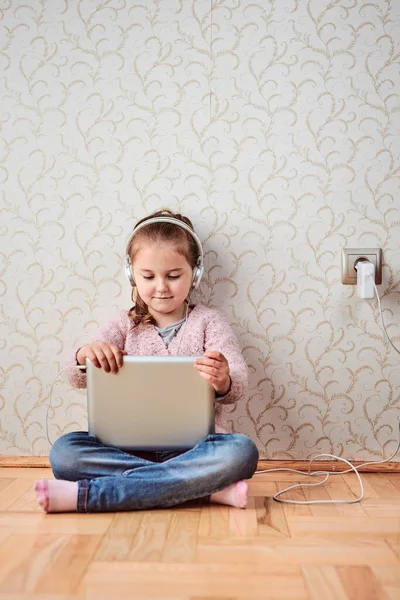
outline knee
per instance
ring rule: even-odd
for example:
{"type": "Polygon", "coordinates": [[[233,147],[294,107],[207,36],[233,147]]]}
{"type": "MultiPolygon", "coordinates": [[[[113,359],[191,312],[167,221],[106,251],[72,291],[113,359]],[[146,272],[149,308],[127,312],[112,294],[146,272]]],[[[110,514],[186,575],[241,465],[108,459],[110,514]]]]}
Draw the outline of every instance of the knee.
{"type": "Polygon", "coordinates": [[[72,481],[76,480],[77,462],[79,459],[79,450],[84,434],[87,438],[87,433],[83,432],[72,432],[64,435],[57,439],[50,451],[49,457],[51,468],[56,479],[63,479],[72,481]]]}
{"type": "Polygon", "coordinates": [[[251,478],[257,467],[259,457],[259,453],[256,445],[250,438],[243,434],[229,434],[229,450],[226,454],[227,463],[226,467],[233,471],[237,480],[251,478]]]}

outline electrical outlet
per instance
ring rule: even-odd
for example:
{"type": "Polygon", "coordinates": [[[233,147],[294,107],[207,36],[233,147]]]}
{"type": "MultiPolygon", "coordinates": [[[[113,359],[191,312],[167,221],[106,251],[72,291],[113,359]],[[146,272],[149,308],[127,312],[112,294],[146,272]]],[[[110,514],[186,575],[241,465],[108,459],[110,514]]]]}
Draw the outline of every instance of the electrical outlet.
{"type": "Polygon", "coordinates": [[[359,260],[369,260],[375,267],[375,284],[380,285],[382,282],[382,250],[379,248],[344,248],[342,251],[342,283],[349,285],[357,285],[357,273],[355,269],[355,263],[359,260]]]}

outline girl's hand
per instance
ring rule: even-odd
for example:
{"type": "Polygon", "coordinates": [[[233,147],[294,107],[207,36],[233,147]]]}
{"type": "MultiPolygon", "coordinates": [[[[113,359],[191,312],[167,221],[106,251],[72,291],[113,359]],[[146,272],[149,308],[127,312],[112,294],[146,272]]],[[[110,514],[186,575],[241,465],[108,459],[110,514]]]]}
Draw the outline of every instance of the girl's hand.
{"type": "Polygon", "coordinates": [[[217,351],[207,351],[201,359],[196,359],[194,367],[197,369],[201,376],[208,380],[218,395],[225,395],[229,390],[231,382],[229,371],[229,365],[227,360],[223,354],[217,351]]]}
{"type": "Polygon", "coordinates": [[[115,374],[118,373],[118,369],[123,366],[123,355],[127,354],[126,350],[121,351],[116,345],[109,342],[97,342],[92,344],[88,344],[81,347],[77,353],[77,363],[84,366],[86,358],[88,358],[96,368],[103,368],[105,372],[109,373],[110,371],[115,374]]]}

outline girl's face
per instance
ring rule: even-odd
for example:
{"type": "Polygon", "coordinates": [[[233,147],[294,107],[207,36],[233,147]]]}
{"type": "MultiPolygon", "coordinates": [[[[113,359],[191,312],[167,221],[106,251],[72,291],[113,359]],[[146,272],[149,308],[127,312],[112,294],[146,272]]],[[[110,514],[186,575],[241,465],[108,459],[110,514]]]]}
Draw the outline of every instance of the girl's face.
{"type": "Polygon", "coordinates": [[[147,305],[151,314],[156,320],[163,315],[173,316],[177,320],[183,318],[183,304],[188,295],[192,279],[192,269],[185,256],[177,252],[175,245],[168,243],[157,244],[146,242],[137,252],[133,261],[133,272],[138,292],[142,299],[147,305]]]}

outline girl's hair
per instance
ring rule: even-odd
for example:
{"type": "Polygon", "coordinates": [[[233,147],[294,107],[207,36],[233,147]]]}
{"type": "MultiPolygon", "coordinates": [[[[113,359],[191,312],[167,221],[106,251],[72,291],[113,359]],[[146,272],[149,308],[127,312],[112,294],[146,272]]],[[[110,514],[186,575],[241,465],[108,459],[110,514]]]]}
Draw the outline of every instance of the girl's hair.
{"type": "MultiPolygon", "coordinates": [[[[175,250],[180,254],[184,256],[193,269],[196,267],[199,256],[199,250],[193,237],[186,230],[175,224],[161,222],[159,223],[153,223],[140,229],[132,239],[127,249],[133,267],[134,260],[142,244],[150,243],[170,243],[176,246],[175,250]]],[[[132,300],[134,304],[128,312],[128,316],[133,324],[133,328],[141,323],[146,324],[156,324],[156,321],[150,313],[147,305],[140,296],[136,286],[132,291],[132,300]]],[[[168,209],[163,209],[157,211],[146,217],[138,221],[135,227],[144,222],[155,217],[163,217],[174,218],[187,224],[190,228],[194,230],[193,225],[190,219],[178,213],[174,213],[168,209]]]]}

